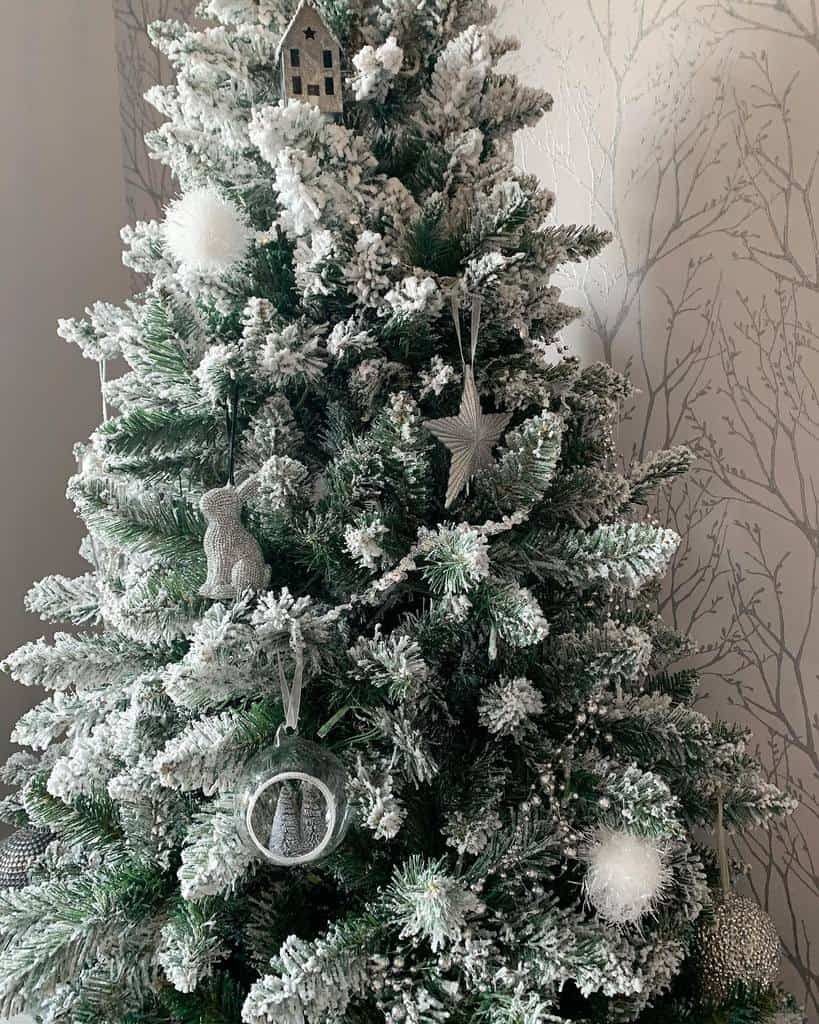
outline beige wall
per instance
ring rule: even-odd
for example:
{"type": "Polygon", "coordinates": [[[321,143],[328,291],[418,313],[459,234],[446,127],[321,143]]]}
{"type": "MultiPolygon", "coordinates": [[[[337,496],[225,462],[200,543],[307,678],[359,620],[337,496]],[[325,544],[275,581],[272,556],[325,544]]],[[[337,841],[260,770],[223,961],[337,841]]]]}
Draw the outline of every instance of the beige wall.
{"type": "Polygon", "coordinates": [[[817,1021],[819,946],[819,784],[819,606],[816,601],[819,530],[819,135],[815,110],[819,83],[819,24],[814,0],[503,0],[501,26],[524,40],[514,65],[526,81],[554,92],[555,113],[518,139],[518,161],[556,191],[558,221],[595,223],[612,231],[615,240],[600,259],[560,282],[586,314],[569,334],[577,350],[628,371],[641,391],[623,433],[623,450],[639,457],[656,448],[686,441],[699,451],[698,470],[659,513],[686,537],[664,599],[664,615],[701,642],[707,702],[722,717],[747,724],[772,778],[796,794],[803,804],[790,822],[748,834],[737,849],[752,870],[749,885],[775,918],[788,955],[785,980],[806,1002],[810,1021],[817,1021]]]}
{"type": "MultiPolygon", "coordinates": [[[[120,263],[118,232],[124,214],[113,15],[108,0],[5,0],[0,5],[0,383],[0,478],[3,482],[0,515],[0,651],[5,652],[44,632],[44,625],[24,612],[22,599],[32,581],[52,572],[75,573],[81,564],[76,553],[82,530],[63,494],[73,465],[71,447],[100,420],[96,366],[55,336],[57,317],[82,314],[84,306],[97,298],[122,299],[129,283],[120,263]]],[[[12,686],[0,679],[0,758],[8,754],[7,733],[23,708],[43,695],[12,686]]]]}

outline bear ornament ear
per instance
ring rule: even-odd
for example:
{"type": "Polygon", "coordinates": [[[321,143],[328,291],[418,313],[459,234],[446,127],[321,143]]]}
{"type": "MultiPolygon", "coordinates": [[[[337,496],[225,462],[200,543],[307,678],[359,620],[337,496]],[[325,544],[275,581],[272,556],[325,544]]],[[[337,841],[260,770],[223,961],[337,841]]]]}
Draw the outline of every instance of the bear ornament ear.
{"type": "Polygon", "coordinates": [[[258,494],[260,485],[258,476],[254,474],[237,485],[236,490],[237,495],[243,503],[254,499],[258,494]]]}

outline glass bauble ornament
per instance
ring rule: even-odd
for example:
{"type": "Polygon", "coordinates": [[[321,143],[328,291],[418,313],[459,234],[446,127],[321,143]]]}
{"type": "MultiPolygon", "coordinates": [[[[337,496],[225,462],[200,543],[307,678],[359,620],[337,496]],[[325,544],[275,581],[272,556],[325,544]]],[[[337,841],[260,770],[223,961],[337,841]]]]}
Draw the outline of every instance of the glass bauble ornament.
{"type": "Polygon", "coordinates": [[[339,759],[324,747],[295,735],[279,737],[276,745],[258,754],[248,768],[253,781],[246,797],[245,822],[251,842],[265,859],[279,866],[296,866],[315,862],[335,850],[343,838],[349,824],[350,812],[346,791],[347,773],[339,759]]]}

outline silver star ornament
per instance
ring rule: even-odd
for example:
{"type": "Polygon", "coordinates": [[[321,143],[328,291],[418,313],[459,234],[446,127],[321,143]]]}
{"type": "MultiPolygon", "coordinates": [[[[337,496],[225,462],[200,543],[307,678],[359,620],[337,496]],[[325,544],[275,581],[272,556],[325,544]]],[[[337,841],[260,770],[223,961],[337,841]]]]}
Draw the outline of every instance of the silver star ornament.
{"type": "Polygon", "coordinates": [[[464,369],[464,388],[459,413],[455,416],[425,421],[423,425],[452,453],[445,504],[448,509],[477,472],[488,469],[494,464],[493,449],[511,420],[511,413],[484,414],[481,408],[472,366],[467,364],[464,369]]]}

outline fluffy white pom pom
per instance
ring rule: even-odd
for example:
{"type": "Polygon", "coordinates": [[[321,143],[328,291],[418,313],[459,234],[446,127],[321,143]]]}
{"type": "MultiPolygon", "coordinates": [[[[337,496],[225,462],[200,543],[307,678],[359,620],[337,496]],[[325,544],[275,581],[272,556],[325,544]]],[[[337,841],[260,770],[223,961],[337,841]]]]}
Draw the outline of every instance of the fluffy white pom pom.
{"type": "Polygon", "coordinates": [[[663,847],[654,840],[626,832],[604,828],[596,832],[584,851],[587,868],[584,884],[585,896],[601,917],[614,924],[633,923],[655,908],[670,880],[671,873],[665,864],[663,847]]]}
{"type": "Polygon", "coordinates": [[[234,203],[220,195],[215,188],[205,186],[187,192],[168,206],[164,226],[164,238],[169,251],[178,264],[186,270],[211,275],[224,274],[234,267],[246,256],[252,236],[251,228],[241,210],[234,203]]]}

